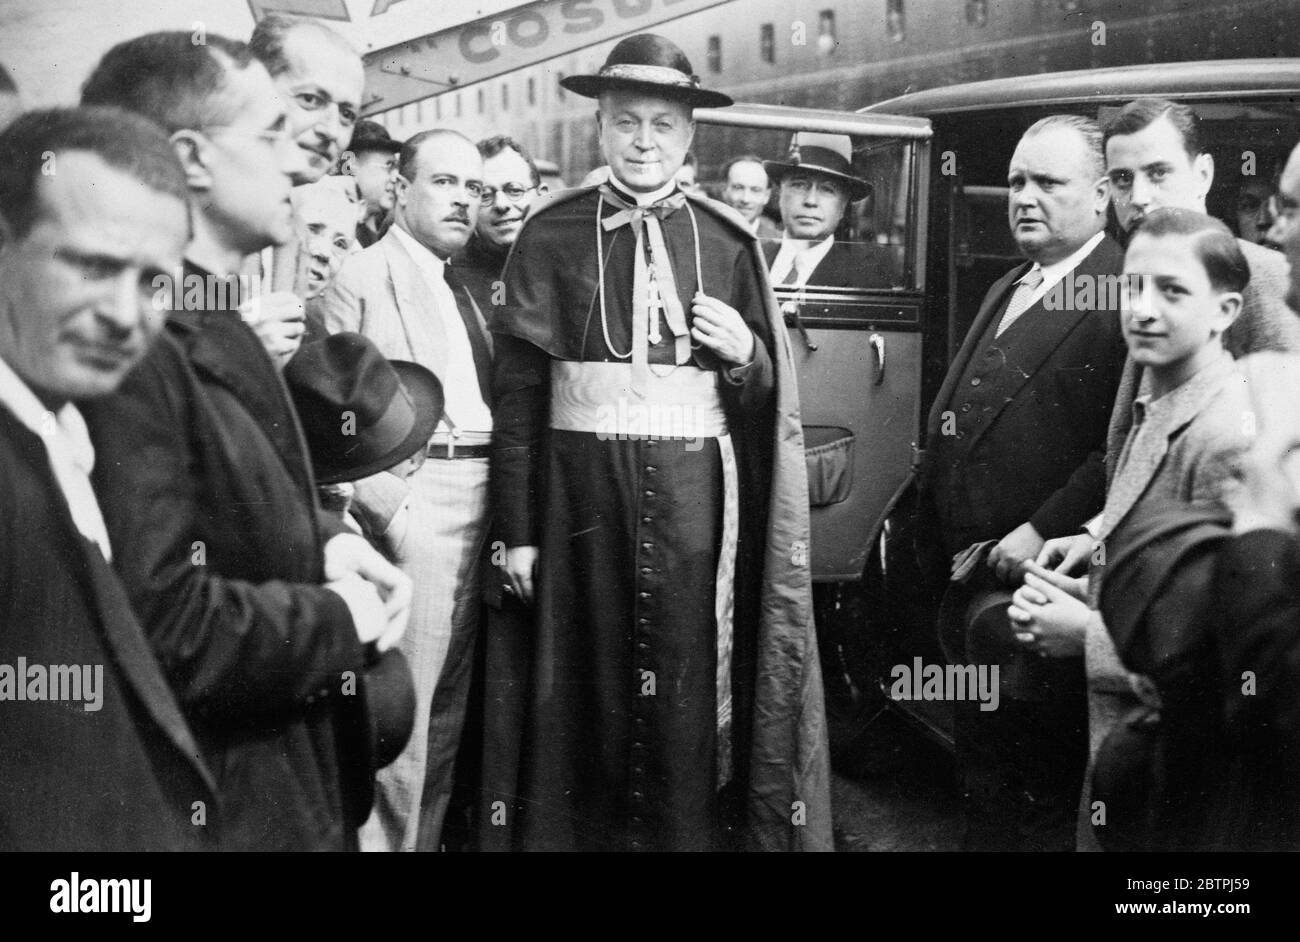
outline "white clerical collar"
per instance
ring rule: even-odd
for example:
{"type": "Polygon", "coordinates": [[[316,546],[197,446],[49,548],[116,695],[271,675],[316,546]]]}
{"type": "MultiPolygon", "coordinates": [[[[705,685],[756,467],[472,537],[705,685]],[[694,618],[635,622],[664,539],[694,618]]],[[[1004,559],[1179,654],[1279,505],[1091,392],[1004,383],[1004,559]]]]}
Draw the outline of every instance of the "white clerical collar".
{"type": "Polygon", "coordinates": [[[625,185],[620,184],[616,177],[611,173],[607,181],[611,188],[628,202],[641,206],[651,205],[671,195],[677,187],[676,181],[671,179],[661,187],[649,193],[635,193],[627,189],[625,185]]]}

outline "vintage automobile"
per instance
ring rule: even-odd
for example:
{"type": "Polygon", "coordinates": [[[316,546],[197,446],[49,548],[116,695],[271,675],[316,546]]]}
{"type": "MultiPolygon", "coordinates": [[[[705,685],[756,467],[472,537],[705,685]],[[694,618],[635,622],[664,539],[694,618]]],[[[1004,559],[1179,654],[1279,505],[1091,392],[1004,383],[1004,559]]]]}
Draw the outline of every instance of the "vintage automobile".
{"type": "Polygon", "coordinates": [[[893,254],[888,276],[864,279],[861,286],[809,284],[799,291],[780,291],[798,369],[810,480],[813,533],[811,558],[833,754],[841,768],[853,766],[857,739],[881,710],[896,709],[940,741],[951,742],[951,703],[889,700],[890,666],[939,660],[934,618],[943,585],[923,579],[913,551],[913,454],[930,404],[988,286],[1019,261],[1006,218],[1006,167],[1019,136],[1033,121],[1052,113],[1078,113],[1103,120],[1130,99],[1164,96],[1196,107],[1217,169],[1209,210],[1236,227],[1237,197],[1261,180],[1270,185],[1278,163],[1300,137],[1300,58],[1188,62],[1064,72],[978,82],[919,92],[871,105],[854,114],[751,104],[697,113],[710,147],[772,155],[784,154],[795,133],[850,135],[855,174],[870,183],[870,195],[847,213],[836,238],[866,243],[893,254]]]}

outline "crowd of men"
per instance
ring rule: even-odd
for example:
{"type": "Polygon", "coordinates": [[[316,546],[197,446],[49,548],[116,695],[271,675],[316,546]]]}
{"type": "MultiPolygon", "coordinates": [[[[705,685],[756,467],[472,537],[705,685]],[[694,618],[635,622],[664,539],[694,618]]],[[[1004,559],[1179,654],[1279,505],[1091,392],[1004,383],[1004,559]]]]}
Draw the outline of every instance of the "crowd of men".
{"type": "MultiPolygon", "coordinates": [[[[515,140],[428,129],[401,143],[360,115],[365,72],[349,43],[317,21],[269,16],[246,42],[161,32],[118,43],[89,74],[78,107],[15,114],[0,87],[0,460],[9,494],[0,509],[0,847],[18,849],[437,850],[442,847],[596,850],[831,849],[829,772],[807,547],[807,475],[783,308],[812,288],[890,288],[902,274],[899,247],[845,238],[848,209],[872,194],[843,136],[800,136],[781,160],[742,154],[726,164],[720,203],[697,192],[692,108],[730,106],[728,96],[701,87],[681,49],[650,33],[620,41],[598,73],[563,78],[567,90],[594,99],[603,168],[590,185],[546,194],[531,154],[515,140]]],[[[1294,847],[1300,832],[1295,666],[1296,495],[1285,461],[1300,437],[1286,425],[1285,368],[1266,352],[1300,351],[1300,295],[1274,242],[1300,267],[1300,157],[1286,165],[1278,195],[1238,194],[1240,240],[1205,210],[1215,171],[1190,108],[1147,98],[1124,107],[1103,127],[1080,116],[1047,116],[1026,131],[1008,166],[1010,230],[1026,260],[991,287],[934,403],[917,467],[924,571],[944,587],[938,630],[949,660],[1002,665],[1001,710],[956,713],[969,849],[1294,847]],[[1122,275],[1130,287],[1113,303],[1061,307],[1062,287],[1122,275]]]]}

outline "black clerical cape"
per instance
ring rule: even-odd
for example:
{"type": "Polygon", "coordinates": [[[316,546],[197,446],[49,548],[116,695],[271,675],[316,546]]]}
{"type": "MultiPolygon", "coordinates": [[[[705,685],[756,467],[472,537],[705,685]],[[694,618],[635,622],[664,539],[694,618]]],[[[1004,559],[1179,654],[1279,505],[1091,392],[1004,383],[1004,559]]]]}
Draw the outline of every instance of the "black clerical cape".
{"type": "MultiPolygon", "coordinates": [[[[535,206],[506,263],[506,305],[493,306],[490,325],[496,336],[493,496],[498,531],[509,546],[540,546],[536,635],[526,683],[528,701],[521,757],[516,846],[555,849],[706,849],[736,846],[781,849],[830,849],[829,777],[819,664],[810,606],[807,486],[792,359],[756,242],[725,206],[694,198],[659,221],[687,321],[697,289],[739,310],[756,337],[754,361],[732,370],[702,349],[693,349],[691,366],[714,372],[739,466],[740,529],[736,567],[730,774],[720,776],[716,705],[717,627],[713,607],[724,503],[719,439],[623,438],[548,428],[552,361],[625,362],[632,345],[632,290],[637,236],[630,224],[598,232],[597,221],[620,209],[595,187],[559,193],[535,206]]],[[[660,311],[660,341],[649,346],[648,361],[660,373],[674,364],[674,336],[660,311]]]]}

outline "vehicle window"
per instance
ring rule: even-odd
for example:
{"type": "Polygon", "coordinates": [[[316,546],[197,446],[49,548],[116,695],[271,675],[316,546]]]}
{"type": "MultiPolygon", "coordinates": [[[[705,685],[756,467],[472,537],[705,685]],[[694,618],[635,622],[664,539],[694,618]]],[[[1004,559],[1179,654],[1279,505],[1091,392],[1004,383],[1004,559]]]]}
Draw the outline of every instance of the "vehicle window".
{"type": "MultiPolygon", "coordinates": [[[[779,299],[794,297],[816,309],[816,317],[859,317],[873,297],[879,303],[881,292],[906,292],[914,286],[915,196],[912,170],[917,145],[911,141],[884,138],[800,133],[798,139],[803,148],[825,146],[849,157],[841,172],[830,175],[816,171],[822,165],[791,157],[792,131],[700,127],[698,135],[726,135],[725,147],[707,143],[711,153],[753,154],[782,165],[771,185],[759,237],[779,299]]],[[[711,194],[742,210],[728,194],[721,164],[711,194]]]]}

